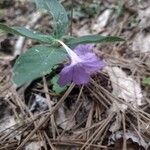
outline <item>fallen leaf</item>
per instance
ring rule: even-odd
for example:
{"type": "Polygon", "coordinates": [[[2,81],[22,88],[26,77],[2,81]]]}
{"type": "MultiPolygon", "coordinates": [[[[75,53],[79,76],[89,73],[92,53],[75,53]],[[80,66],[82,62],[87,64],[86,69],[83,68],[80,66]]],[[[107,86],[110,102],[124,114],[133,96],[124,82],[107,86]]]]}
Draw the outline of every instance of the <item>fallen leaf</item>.
{"type": "MultiPolygon", "coordinates": [[[[141,89],[139,84],[130,76],[126,75],[126,74],[123,70],[118,67],[106,67],[106,71],[108,72],[108,76],[109,75],[113,90],[112,89],[112,94],[117,97],[122,99],[126,102],[130,103],[133,107],[141,106],[143,102],[143,97],[141,89]]],[[[119,104],[118,102],[118,108],[117,106],[116,110],[126,110],[127,108],[128,107],[124,104],[119,104]]]]}
{"type": "Polygon", "coordinates": [[[62,129],[69,130],[75,125],[75,118],[73,117],[72,119],[72,114],[71,109],[70,111],[67,107],[66,109],[65,106],[61,106],[58,110],[55,116],[56,124],[60,126],[62,129]]]}
{"type": "MultiPolygon", "coordinates": [[[[148,145],[148,143],[147,143],[137,135],[134,131],[128,130],[127,130],[125,134],[126,141],[127,140],[131,139],[134,143],[136,143],[140,146],[141,146],[146,149],[147,149],[148,145]]],[[[117,140],[122,139],[124,135],[123,131],[118,131],[116,132],[111,135],[110,135],[109,139],[108,144],[109,145],[115,144],[117,140]]]]}
{"type": "Polygon", "coordinates": [[[133,51],[138,51],[142,53],[145,53],[150,52],[150,34],[146,34],[143,32],[139,32],[135,37],[133,41],[132,48],[133,51]]]}
{"type": "MultiPolygon", "coordinates": [[[[0,125],[0,132],[3,131],[9,128],[14,126],[17,122],[15,120],[14,116],[8,115],[6,115],[2,120],[1,118],[0,125]]],[[[10,132],[11,129],[13,128],[9,129],[10,132]]],[[[7,131],[8,131],[8,130],[7,130],[7,131]]]]}
{"type": "Polygon", "coordinates": [[[41,150],[41,146],[42,148],[44,146],[44,142],[42,141],[36,141],[29,143],[25,146],[25,150],[41,150]]]}
{"type": "Polygon", "coordinates": [[[150,7],[149,7],[145,9],[140,10],[142,9],[139,9],[138,14],[140,20],[141,20],[139,24],[139,25],[141,29],[146,29],[144,28],[150,27],[150,7]]]}
{"type": "MultiPolygon", "coordinates": [[[[31,106],[30,107],[30,111],[32,112],[43,111],[48,109],[47,99],[37,94],[35,94],[35,99],[31,106]]],[[[52,101],[48,102],[51,104],[51,108],[54,103],[53,101],[52,101]]]]}
{"type": "Polygon", "coordinates": [[[15,117],[12,113],[11,115],[11,109],[9,107],[8,103],[6,103],[1,97],[0,100],[0,132],[5,131],[5,132],[9,132],[11,130],[15,128],[13,127],[16,123],[17,125],[17,120],[16,122],[15,117]],[[12,127],[11,128],[11,129],[8,128],[12,127]],[[6,130],[7,129],[9,130],[6,130]]]}
{"type": "Polygon", "coordinates": [[[137,34],[133,40],[132,50],[135,51],[139,51],[143,53],[150,52],[150,34],[146,34],[149,33],[150,27],[150,7],[149,7],[146,9],[141,10],[140,8],[138,12],[139,20],[141,20],[139,24],[139,29],[140,27],[141,31],[137,33],[137,34]],[[143,30],[147,31],[149,32],[144,32],[143,30]]]}
{"type": "Polygon", "coordinates": [[[104,30],[104,28],[107,24],[109,19],[112,12],[112,10],[110,9],[106,9],[103,13],[102,12],[98,18],[97,18],[95,23],[94,23],[92,27],[92,31],[95,33],[98,33],[104,30]]]}
{"type": "MultiPolygon", "coordinates": [[[[118,112],[115,118],[115,120],[111,125],[109,129],[109,131],[113,132],[113,133],[119,130],[121,126],[122,118],[120,112],[118,112]]],[[[114,108],[113,106],[112,108],[114,108]]],[[[110,112],[111,112],[111,111],[110,110],[110,112]]]]}

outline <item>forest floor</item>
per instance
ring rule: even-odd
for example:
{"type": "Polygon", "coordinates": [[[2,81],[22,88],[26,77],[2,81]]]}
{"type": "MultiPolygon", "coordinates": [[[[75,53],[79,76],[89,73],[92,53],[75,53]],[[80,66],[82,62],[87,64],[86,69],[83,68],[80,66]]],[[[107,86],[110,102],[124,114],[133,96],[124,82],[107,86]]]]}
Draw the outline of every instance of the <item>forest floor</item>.
{"type": "MultiPolygon", "coordinates": [[[[31,83],[17,88],[12,81],[12,68],[18,56],[33,45],[37,44],[37,42],[18,36],[4,33],[0,30],[0,150],[14,150],[18,149],[31,150],[49,150],[85,150],[89,149],[94,150],[104,149],[119,150],[145,150],[150,149],[150,83],[146,78],[150,76],[150,0],[92,0],[82,1],[74,0],[72,23],[69,31],[75,36],[81,36],[91,34],[96,34],[117,36],[125,39],[125,42],[115,43],[104,43],[96,44],[94,51],[97,55],[105,60],[107,64],[104,70],[93,75],[89,84],[84,86],[79,86],[72,84],[62,93],[56,93],[51,81],[51,75],[36,79],[31,83]]],[[[29,0],[2,0],[0,3],[0,22],[12,26],[26,26],[44,33],[51,33],[53,22],[49,16],[43,13],[37,13],[34,2],[29,0]]],[[[70,14],[72,6],[72,2],[68,0],[61,0],[62,3],[70,14]]]]}

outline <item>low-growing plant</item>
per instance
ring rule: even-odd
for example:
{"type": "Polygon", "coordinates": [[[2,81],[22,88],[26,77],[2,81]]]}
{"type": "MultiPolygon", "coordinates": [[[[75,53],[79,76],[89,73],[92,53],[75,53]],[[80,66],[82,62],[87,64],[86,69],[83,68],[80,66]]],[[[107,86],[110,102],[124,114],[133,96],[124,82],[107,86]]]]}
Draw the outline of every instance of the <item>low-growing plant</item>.
{"type": "Polygon", "coordinates": [[[150,77],[144,77],[142,81],[143,84],[146,85],[150,86],[150,77]]]}
{"type": "Polygon", "coordinates": [[[16,85],[20,86],[28,82],[30,82],[37,78],[48,74],[52,72],[52,70],[55,66],[60,64],[67,60],[69,55],[70,64],[64,67],[59,75],[58,80],[59,86],[63,86],[67,84],[72,81],[77,84],[83,84],[88,83],[91,74],[99,69],[102,69],[106,65],[103,60],[100,60],[92,51],[93,45],[87,44],[90,43],[109,42],[124,41],[123,39],[113,36],[89,35],[78,37],[70,36],[66,36],[69,26],[70,21],[64,8],[62,4],[57,0],[36,0],[36,4],[38,8],[46,10],[48,14],[53,16],[54,25],[52,34],[44,34],[22,27],[10,27],[4,24],[0,24],[0,29],[8,33],[20,35],[31,39],[39,41],[40,44],[35,45],[24,53],[20,55],[15,64],[13,68],[13,80],[16,85]]]}

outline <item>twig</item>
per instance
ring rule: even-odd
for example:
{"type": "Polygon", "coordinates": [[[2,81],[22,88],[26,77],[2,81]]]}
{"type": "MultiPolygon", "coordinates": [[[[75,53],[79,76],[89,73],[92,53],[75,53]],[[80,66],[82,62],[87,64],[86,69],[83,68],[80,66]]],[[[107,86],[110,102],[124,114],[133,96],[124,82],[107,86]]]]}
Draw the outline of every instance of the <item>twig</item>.
{"type": "MultiPolygon", "coordinates": [[[[75,110],[74,108],[75,111],[72,113],[71,118],[67,119],[71,121],[70,122],[74,119],[75,116],[82,104],[81,102],[77,107],[77,105],[80,100],[80,99],[84,86],[82,86],[78,95],[76,105],[74,106],[75,110]]],[[[67,128],[67,125],[66,127],[58,138],[59,139],[62,137],[65,132],[67,128]]]]}
{"type": "Polygon", "coordinates": [[[25,139],[18,147],[16,150],[20,150],[30,139],[43,125],[44,124],[48,121],[50,116],[59,108],[70,93],[74,87],[75,85],[72,83],[66,92],[62,97],[60,100],[53,109],[46,117],[42,118],[38,125],[37,126],[25,139]]]}
{"type": "Polygon", "coordinates": [[[123,149],[121,150],[127,150],[127,146],[126,137],[126,129],[125,118],[125,114],[124,113],[120,113],[122,114],[122,118],[123,128],[123,135],[124,133],[123,138],[123,149]]]}
{"type": "Polygon", "coordinates": [[[51,142],[51,141],[47,135],[45,131],[44,130],[44,135],[51,149],[52,150],[56,150],[51,142]]]}
{"type": "Polygon", "coordinates": [[[114,114],[113,113],[109,116],[108,117],[102,124],[101,124],[97,130],[95,130],[95,131],[91,136],[85,143],[80,150],[87,150],[91,145],[98,137],[108,124],[111,120],[113,118],[114,114]]]}

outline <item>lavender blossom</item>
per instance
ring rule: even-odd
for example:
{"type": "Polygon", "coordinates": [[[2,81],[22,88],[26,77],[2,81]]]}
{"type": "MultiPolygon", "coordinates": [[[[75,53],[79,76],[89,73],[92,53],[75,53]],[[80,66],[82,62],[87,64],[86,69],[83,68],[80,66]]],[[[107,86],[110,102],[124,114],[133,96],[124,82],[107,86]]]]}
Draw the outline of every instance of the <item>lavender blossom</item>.
{"type": "Polygon", "coordinates": [[[92,52],[93,46],[93,45],[88,44],[84,45],[80,45],[75,48],[74,51],[72,50],[62,42],[60,41],[59,41],[63,46],[66,50],[70,58],[71,62],[70,64],[65,66],[62,70],[59,75],[60,76],[58,82],[60,86],[63,86],[67,84],[68,83],[73,82],[78,85],[82,84],[86,84],[88,83],[90,79],[90,75],[95,72],[101,69],[105,66],[105,63],[101,60],[92,52]]]}

